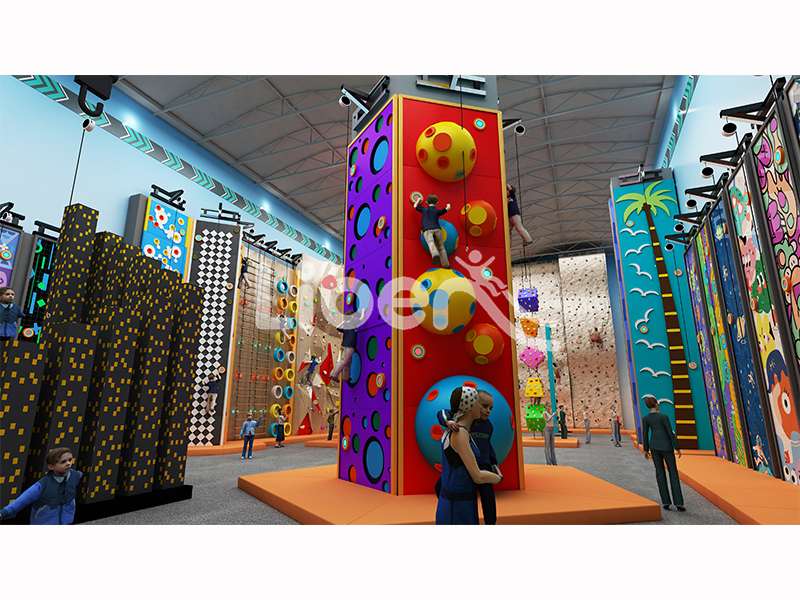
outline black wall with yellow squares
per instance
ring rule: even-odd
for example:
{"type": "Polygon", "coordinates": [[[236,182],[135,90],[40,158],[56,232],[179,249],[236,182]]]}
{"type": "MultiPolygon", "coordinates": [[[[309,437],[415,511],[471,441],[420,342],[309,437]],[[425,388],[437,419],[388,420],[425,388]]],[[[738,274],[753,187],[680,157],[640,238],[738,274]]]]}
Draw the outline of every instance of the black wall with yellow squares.
{"type": "Polygon", "coordinates": [[[78,487],[78,503],[87,506],[77,511],[76,522],[87,518],[88,508],[118,504],[132,510],[163,501],[187,497],[184,477],[191,398],[197,352],[203,290],[194,285],[182,283],[178,274],[160,268],[160,263],[142,255],[140,249],[107,232],[95,233],[98,211],[76,203],[65,210],[50,282],[46,316],[40,344],[8,342],[0,351],[0,506],[5,506],[46,472],[44,457],[53,447],[70,446],[76,459],[74,467],[85,474],[78,487]],[[183,489],[182,495],[164,496],[164,490],[183,489]]]}

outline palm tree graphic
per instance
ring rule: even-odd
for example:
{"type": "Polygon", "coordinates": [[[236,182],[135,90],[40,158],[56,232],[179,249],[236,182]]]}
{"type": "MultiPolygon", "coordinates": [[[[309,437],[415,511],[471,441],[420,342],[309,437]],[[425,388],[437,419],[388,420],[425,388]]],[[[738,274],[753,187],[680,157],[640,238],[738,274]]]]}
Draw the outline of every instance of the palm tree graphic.
{"type": "Polygon", "coordinates": [[[623,224],[634,210],[638,214],[644,211],[646,218],[655,258],[667,331],[669,356],[671,365],[676,425],[676,434],[680,442],[681,448],[698,449],[697,432],[691,393],[686,355],[678,317],[667,270],[653,220],[653,216],[661,208],[669,217],[670,213],[665,201],[673,202],[677,205],[677,200],[671,196],[669,189],[652,190],[661,182],[654,182],[647,187],[644,194],[634,192],[626,194],[615,200],[615,203],[632,201],[623,214],[623,224]]]}

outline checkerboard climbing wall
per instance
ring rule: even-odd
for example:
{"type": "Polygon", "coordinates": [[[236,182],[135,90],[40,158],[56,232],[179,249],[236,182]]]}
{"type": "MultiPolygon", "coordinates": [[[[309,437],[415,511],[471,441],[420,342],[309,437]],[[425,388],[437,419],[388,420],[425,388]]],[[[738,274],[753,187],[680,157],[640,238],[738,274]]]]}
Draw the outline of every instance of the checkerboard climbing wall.
{"type": "MultiPolygon", "coordinates": [[[[196,221],[191,256],[189,282],[204,290],[199,333],[198,357],[196,362],[188,440],[190,445],[221,445],[225,418],[224,399],[222,393],[218,398],[216,411],[211,414],[205,414],[207,391],[205,380],[209,372],[216,368],[222,367],[224,371],[220,377],[224,381],[228,376],[233,330],[234,305],[239,274],[241,239],[241,229],[239,225],[204,221],[196,221]]],[[[224,388],[221,381],[220,392],[224,388]]]]}

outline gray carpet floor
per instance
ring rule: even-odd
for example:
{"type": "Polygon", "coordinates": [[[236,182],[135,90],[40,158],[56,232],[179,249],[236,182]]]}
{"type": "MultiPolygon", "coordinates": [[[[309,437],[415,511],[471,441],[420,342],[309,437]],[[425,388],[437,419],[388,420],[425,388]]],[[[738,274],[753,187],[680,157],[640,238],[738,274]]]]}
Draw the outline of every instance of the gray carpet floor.
{"type": "MultiPolygon", "coordinates": [[[[85,525],[287,525],[300,523],[237,488],[238,476],[336,464],[336,449],[306,448],[304,444],[291,444],[279,449],[269,446],[266,450],[255,452],[252,459],[241,460],[239,454],[216,456],[187,457],[185,483],[194,487],[191,499],[85,523],[85,525]]],[[[584,445],[582,435],[579,447],[574,449],[556,449],[557,464],[573,467],[660,504],[652,461],[645,460],[641,452],[634,447],[630,438],[623,438],[621,447],[614,447],[608,435],[595,434],[590,445],[584,445]]],[[[640,523],[640,525],[724,525],[738,523],[686,484],[681,482],[687,512],[680,513],[675,510],[662,510],[663,521],[640,523]]],[[[546,465],[543,448],[523,448],[524,463],[546,465]]]]}

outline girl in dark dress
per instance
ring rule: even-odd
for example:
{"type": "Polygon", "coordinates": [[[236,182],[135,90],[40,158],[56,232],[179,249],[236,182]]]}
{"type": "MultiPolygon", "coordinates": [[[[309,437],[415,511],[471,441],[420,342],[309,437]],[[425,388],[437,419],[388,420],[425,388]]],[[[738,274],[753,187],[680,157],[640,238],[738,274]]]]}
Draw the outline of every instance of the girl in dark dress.
{"type": "Polygon", "coordinates": [[[438,502],[435,521],[436,525],[451,524],[478,524],[477,484],[489,483],[496,484],[503,480],[500,474],[488,471],[481,471],[478,466],[479,450],[468,433],[473,421],[480,418],[481,410],[477,389],[465,386],[454,390],[451,396],[451,408],[453,419],[459,426],[459,430],[455,432],[447,429],[442,438],[442,462],[441,492],[438,502]]]}

